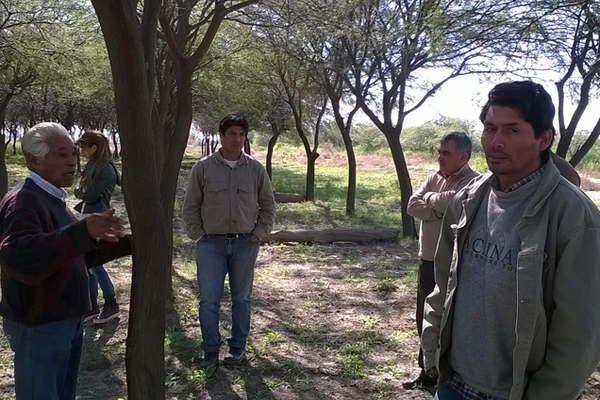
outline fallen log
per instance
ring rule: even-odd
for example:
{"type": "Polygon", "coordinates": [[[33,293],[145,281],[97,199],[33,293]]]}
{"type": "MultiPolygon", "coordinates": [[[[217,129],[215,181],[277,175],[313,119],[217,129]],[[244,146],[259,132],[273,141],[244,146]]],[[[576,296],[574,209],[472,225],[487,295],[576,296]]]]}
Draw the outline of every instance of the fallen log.
{"type": "Polygon", "coordinates": [[[306,201],[304,195],[295,193],[285,193],[275,192],[274,195],[275,201],[278,203],[294,203],[306,201]]]}
{"type": "Polygon", "coordinates": [[[303,229],[293,230],[280,230],[271,232],[269,241],[278,243],[285,242],[298,242],[321,243],[345,242],[366,243],[376,241],[395,241],[398,237],[400,230],[393,228],[370,228],[361,229],[344,228],[340,229],[305,230],[303,229]]]}

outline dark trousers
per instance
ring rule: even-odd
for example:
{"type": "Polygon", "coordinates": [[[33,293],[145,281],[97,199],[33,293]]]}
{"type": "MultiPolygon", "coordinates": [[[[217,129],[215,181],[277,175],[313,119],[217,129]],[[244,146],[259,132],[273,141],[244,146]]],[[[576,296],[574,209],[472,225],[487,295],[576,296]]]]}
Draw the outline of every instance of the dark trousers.
{"type": "MultiPolygon", "coordinates": [[[[420,339],[422,332],[423,325],[424,307],[425,299],[433,290],[435,286],[434,267],[434,261],[421,260],[418,273],[417,305],[416,310],[416,319],[417,331],[420,339]]],[[[420,345],[418,360],[419,366],[422,370],[424,368],[423,353],[420,345]]]]}
{"type": "Polygon", "coordinates": [[[75,400],[78,371],[81,355],[83,339],[83,330],[81,320],[64,320],[37,325],[26,325],[5,318],[3,322],[4,332],[14,353],[14,372],[16,399],[55,400],[75,400]]]}
{"type": "Polygon", "coordinates": [[[90,295],[93,308],[98,309],[98,287],[100,287],[102,291],[105,305],[117,305],[115,289],[110,276],[102,264],[89,269],[89,281],[90,295]]]}

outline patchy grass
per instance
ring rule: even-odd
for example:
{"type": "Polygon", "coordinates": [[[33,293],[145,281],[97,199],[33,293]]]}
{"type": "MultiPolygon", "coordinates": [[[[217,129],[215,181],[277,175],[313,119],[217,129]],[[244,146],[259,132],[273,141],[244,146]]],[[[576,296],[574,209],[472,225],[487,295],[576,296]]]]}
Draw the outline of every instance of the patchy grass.
{"type": "MultiPolygon", "coordinates": [[[[384,167],[377,167],[372,170],[358,169],[357,176],[356,207],[356,215],[350,218],[345,215],[347,168],[327,162],[321,163],[317,158],[316,175],[315,202],[280,204],[277,210],[276,229],[287,228],[318,228],[348,226],[401,226],[400,198],[396,175],[391,163],[384,167]]],[[[305,193],[305,172],[304,158],[298,157],[297,148],[284,144],[276,146],[273,174],[273,187],[280,192],[305,193]]]]}
{"type": "Polygon", "coordinates": [[[369,346],[367,342],[363,341],[356,341],[356,342],[345,344],[336,357],[336,362],[340,365],[342,374],[346,377],[352,379],[360,379],[366,377],[366,370],[365,361],[369,352],[369,346]]]}
{"type": "Polygon", "coordinates": [[[395,291],[398,287],[395,279],[389,276],[385,275],[380,277],[379,277],[375,288],[376,290],[385,294],[388,294],[395,291]]]}
{"type": "Polygon", "coordinates": [[[400,283],[405,286],[411,289],[416,291],[418,284],[418,264],[409,265],[400,279],[400,283]]]}
{"type": "Polygon", "coordinates": [[[272,331],[264,335],[263,342],[262,348],[260,354],[262,356],[267,356],[270,349],[273,349],[285,341],[281,334],[277,332],[272,331]]]}

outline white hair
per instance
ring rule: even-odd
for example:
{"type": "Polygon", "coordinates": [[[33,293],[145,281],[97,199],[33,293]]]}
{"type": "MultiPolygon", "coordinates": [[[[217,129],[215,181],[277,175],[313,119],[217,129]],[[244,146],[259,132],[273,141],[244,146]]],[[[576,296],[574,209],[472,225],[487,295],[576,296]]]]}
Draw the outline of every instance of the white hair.
{"type": "Polygon", "coordinates": [[[50,143],[49,145],[50,138],[57,136],[63,136],[70,137],[65,127],[58,123],[52,122],[42,122],[32,127],[25,133],[21,139],[21,146],[22,150],[25,155],[33,156],[39,158],[44,158],[50,150],[50,143]]]}

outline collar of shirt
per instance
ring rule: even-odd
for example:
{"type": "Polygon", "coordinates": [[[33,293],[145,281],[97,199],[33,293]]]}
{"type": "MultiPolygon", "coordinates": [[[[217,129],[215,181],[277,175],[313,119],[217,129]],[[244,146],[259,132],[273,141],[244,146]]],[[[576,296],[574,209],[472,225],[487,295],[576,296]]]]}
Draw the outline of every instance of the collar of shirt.
{"type": "MultiPolygon", "coordinates": [[[[239,159],[234,161],[237,161],[240,165],[249,163],[248,162],[247,155],[242,151],[239,159]]],[[[222,164],[227,165],[226,161],[223,157],[220,151],[216,151],[218,152],[215,152],[217,160],[222,163],[222,164]]]]}
{"type": "Polygon", "coordinates": [[[450,175],[446,176],[445,177],[441,170],[440,170],[436,173],[443,178],[443,179],[448,180],[454,179],[459,177],[466,173],[466,171],[470,169],[470,166],[468,162],[466,164],[454,173],[450,175]]]}
{"type": "Polygon", "coordinates": [[[29,177],[35,184],[48,193],[62,201],[64,203],[66,203],[67,193],[64,189],[55,186],[46,180],[36,173],[32,171],[29,177]]]}
{"type": "Polygon", "coordinates": [[[529,175],[523,178],[504,190],[500,189],[499,179],[495,174],[491,180],[491,184],[494,189],[499,191],[509,193],[507,192],[512,192],[542,175],[545,167],[545,164],[538,169],[529,175]]]}

